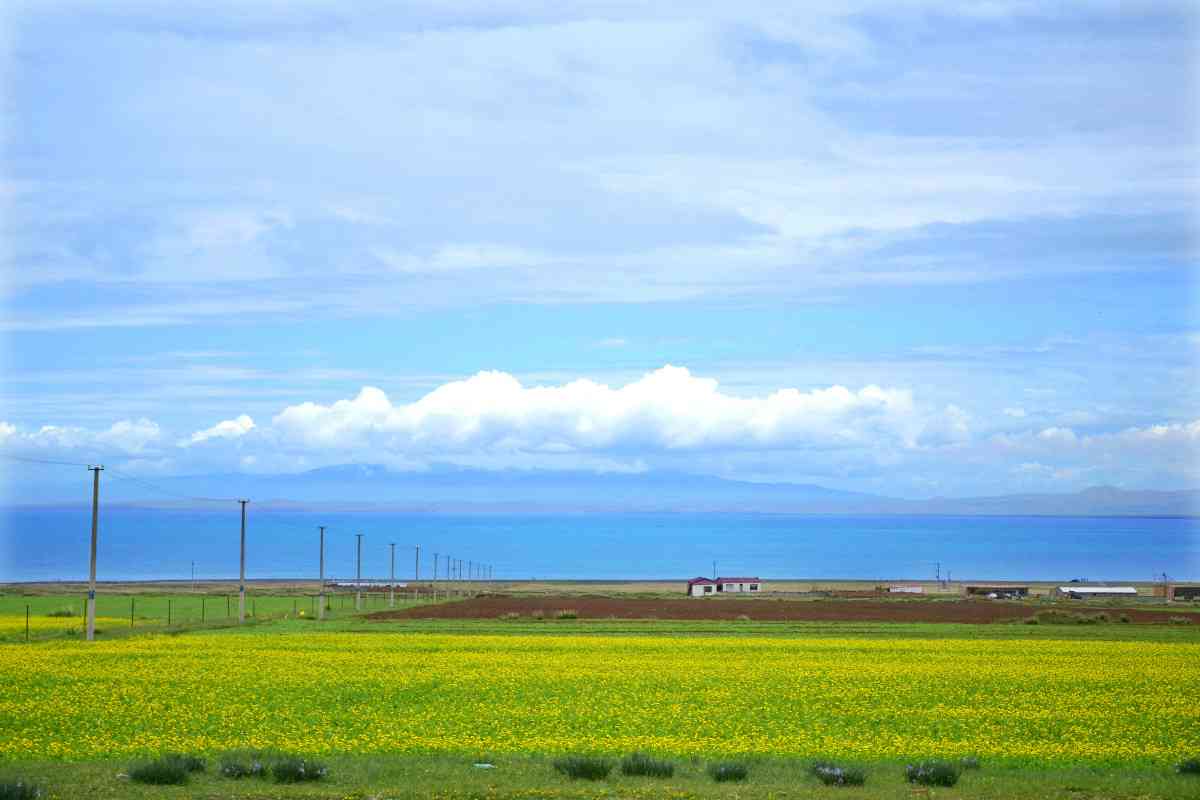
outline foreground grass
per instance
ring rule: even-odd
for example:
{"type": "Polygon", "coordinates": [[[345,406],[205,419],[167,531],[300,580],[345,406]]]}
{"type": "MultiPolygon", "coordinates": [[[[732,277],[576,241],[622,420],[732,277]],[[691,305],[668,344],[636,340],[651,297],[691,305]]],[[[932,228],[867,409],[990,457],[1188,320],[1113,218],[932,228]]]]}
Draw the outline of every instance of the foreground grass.
{"type": "Polygon", "coordinates": [[[97,761],[65,764],[45,762],[0,766],[0,781],[21,777],[46,787],[49,798],[257,798],[319,798],[331,800],[380,800],[399,798],[651,798],[682,800],[689,798],[904,798],[925,797],[1030,800],[1047,798],[1069,800],[1132,798],[1193,799],[1200,790],[1200,777],[1176,775],[1167,769],[1123,768],[1034,768],[984,764],[984,769],[965,772],[957,787],[929,791],[904,782],[902,761],[857,762],[868,774],[866,786],[850,788],[824,787],[807,772],[808,761],[773,759],[749,759],[749,778],[743,783],[715,784],[706,773],[703,760],[676,760],[676,774],[668,779],[622,776],[617,769],[607,779],[595,782],[570,780],[554,770],[551,757],[338,756],[321,759],[329,768],[329,776],[318,784],[282,785],[259,779],[229,780],[219,776],[215,761],[183,786],[141,786],[124,777],[128,764],[123,761],[97,761]],[[493,770],[474,767],[481,759],[494,765],[493,770]]]}

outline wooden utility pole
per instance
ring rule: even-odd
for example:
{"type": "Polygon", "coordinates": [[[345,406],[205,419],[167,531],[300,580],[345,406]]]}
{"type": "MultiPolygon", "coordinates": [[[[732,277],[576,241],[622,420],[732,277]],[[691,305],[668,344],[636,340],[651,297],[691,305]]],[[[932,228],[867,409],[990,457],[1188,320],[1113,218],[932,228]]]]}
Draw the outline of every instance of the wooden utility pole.
{"type": "Polygon", "coordinates": [[[439,554],[435,552],[433,562],[433,580],[436,584],[437,579],[437,575],[439,554]]]}
{"type": "Polygon", "coordinates": [[[390,569],[389,592],[389,600],[388,602],[389,608],[394,607],[395,601],[395,576],[394,572],[395,566],[395,543],[390,543],[390,569]]]}
{"type": "Polygon", "coordinates": [[[356,534],[357,540],[357,562],[355,607],[356,611],[361,610],[362,601],[361,584],[361,549],[363,533],[356,534]]]}
{"type": "Polygon", "coordinates": [[[319,575],[319,597],[318,620],[323,620],[325,615],[326,605],[324,575],[325,558],[324,547],[324,539],[326,526],[319,526],[320,534],[319,575]]]}
{"type": "Polygon", "coordinates": [[[420,545],[415,545],[415,555],[414,578],[415,581],[419,582],[420,578],[420,574],[419,570],[420,564],[420,545]]]}
{"type": "Polygon", "coordinates": [[[244,624],[245,618],[245,544],[246,522],[246,506],[249,500],[245,499],[238,500],[241,506],[241,525],[240,548],[239,599],[239,624],[244,624]]]}
{"type": "Polygon", "coordinates": [[[95,627],[96,567],[98,522],[99,473],[105,468],[101,465],[87,467],[93,474],[93,493],[90,553],[89,586],[86,631],[86,638],[89,642],[94,640],[95,627]]]}

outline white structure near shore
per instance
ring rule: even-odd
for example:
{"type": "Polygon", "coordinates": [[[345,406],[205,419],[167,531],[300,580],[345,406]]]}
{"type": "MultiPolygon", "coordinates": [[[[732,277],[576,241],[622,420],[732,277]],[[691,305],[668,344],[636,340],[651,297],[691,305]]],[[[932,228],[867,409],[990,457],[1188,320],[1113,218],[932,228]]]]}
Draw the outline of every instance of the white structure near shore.
{"type": "Polygon", "coordinates": [[[1126,586],[1094,586],[1069,585],[1057,587],[1057,594],[1061,596],[1082,599],[1105,597],[1136,597],[1138,593],[1136,587],[1126,586]]]}
{"type": "Polygon", "coordinates": [[[719,577],[712,579],[698,577],[687,581],[687,595],[694,597],[711,596],[718,593],[758,593],[761,589],[761,580],[757,577],[719,577]]]}

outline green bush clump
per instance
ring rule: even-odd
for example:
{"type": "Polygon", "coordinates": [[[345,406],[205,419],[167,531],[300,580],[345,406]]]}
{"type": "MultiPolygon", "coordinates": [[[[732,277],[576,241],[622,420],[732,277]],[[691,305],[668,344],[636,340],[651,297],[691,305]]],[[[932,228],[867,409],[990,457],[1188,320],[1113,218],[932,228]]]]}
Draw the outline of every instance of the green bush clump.
{"type": "Polygon", "coordinates": [[[168,758],[160,758],[153,761],[139,763],[131,766],[128,771],[129,777],[134,782],[153,785],[180,785],[188,782],[189,772],[184,763],[176,759],[168,758]]]}
{"type": "Polygon", "coordinates": [[[52,611],[47,614],[48,617],[57,618],[64,618],[75,617],[76,613],[71,609],[65,608],[63,609],[59,609],[52,611]]]}
{"type": "Polygon", "coordinates": [[[622,774],[629,776],[645,776],[661,778],[668,778],[674,775],[675,767],[672,762],[655,759],[643,753],[633,753],[622,760],[620,767],[622,774]]]}
{"type": "Polygon", "coordinates": [[[556,614],[556,619],[576,619],[578,615],[576,610],[572,609],[561,609],[556,614]]]}
{"type": "Polygon", "coordinates": [[[261,778],[266,777],[269,772],[269,768],[265,760],[260,753],[253,752],[251,753],[235,753],[227,754],[221,758],[219,771],[223,777],[234,779],[238,779],[250,777],[261,778]]]}
{"type": "Polygon", "coordinates": [[[928,761],[906,766],[906,779],[911,783],[916,783],[929,786],[943,786],[947,787],[955,785],[960,777],[959,769],[953,764],[948,761],[928,761]]]}
{"type": "Polygon", "coordinates": [[[207,764],[205,759],[196,755],[177,753],[169,753],[163,756],[163,760],[172,761],[180,765],[186,772],[205,772],[207,764]]]}
{"type": "Polygon", "coordinates": [[[748,775],[748,768],[744,764],[736,762],[717,762],[709,766],[707,771],[711,778],[716,782],[744,781],[748,775]]]}
{"type": "Polygon", "coordinates": [[[866,780],[866,773],[862,768],[843,766],[828,761],[817,761],[810,768],[810,772],[821,782],[826,785],[839,786],[862,786],[866,780]]]}
{"type": "Polygon", "coordinates": [[[1172,624],[1188,625],[1192,622],[1191,618],[1183,616],[1171,616],[1168,621],[1172,624]]]}
{"type": "Polygon", "coordinates": [[[959,759],[959,765],[962,770],[969,770],[978,769],[982,766],[979,758],[975,756],[965,756],[959,759]]]}
{"type": "Polygon", "coordinates": [[[554,769],[566,775],[572,779],[601,780],[607,777],[613,768],[613,764],[605,759],[592,757],[578,756],[567,756],[554,761],[554,769]]]}
{"type": "Polygon", "coordinates": [[[322,780],[327,774],[327,768],[322,764],[299,757],[293,756],[286,756],[272,764],[271,771],[276,783],[295,783],[322,780]]]}
{"type": "Polygon", "coordinates": [[[42,790],[35,784],[27,783],[22,780],[7,782],[0,782],[0,800],[35,800],[42,797],[42,790]]]}
{"type": "Polygon", "coordinates": [[[1093,615],[1053,610],[1045,610],[1037,613],[1031,620],[1026,620],[1030,624],[1078,624],[1083,625],[1105,623],[1109,621],[1106,613],[1091,614],[1093,615]]]}
{"type": "Polygon", "coordinates": [[[1176,772],[1180,774],[1193,775],[1200,775],[1200,758],[1190,758],[1179,762],[1176,766],[1176,772]]]}

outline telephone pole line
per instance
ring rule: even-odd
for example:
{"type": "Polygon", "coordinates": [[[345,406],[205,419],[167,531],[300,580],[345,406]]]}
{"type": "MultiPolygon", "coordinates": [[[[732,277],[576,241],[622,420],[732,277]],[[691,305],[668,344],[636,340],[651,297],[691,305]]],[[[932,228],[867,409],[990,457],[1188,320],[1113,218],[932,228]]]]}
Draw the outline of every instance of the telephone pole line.
{"type": "Polygon", "coordinates": [[[246,524],[246,506],[249,501],[248,499],[240,499],[241,511],[240,555],[239,600],[239,624],[244,624],[245,618],[245,546],[246,524]]]}
{"type": "Polygon", "coordinates": [[[90,552],[89,587],[87,609],[86,638],[89,642],[94,640],[95,628],[96,566],[98,523],[99,474],[105,468],[101,465],[87,467],[93,474],[93,492],[90,552]]]}
{"type": "Polygon", "coordinates": [[[390,549],[390,569],[389,592],[389,600],[388,602],[389,608],[394,607],[395,597],[394,586],[395,588],[395,577],[394,573],[395,567],[395,543],[389,543],[390,549]]]}
{"type": "Polygon", "coordinates": [[[325,608],[326,604],[324,576],[325,570],[325,556],[324,539],[326,526],[319,526],[320,533],[319,572],[319,600],[318,619],[323,621],[325,614],[325,608]]]}
{"type": "Polygon", "coordinates": [[[356,612],[361,610],[361,549],[363,533],[356,534],[357,540],[357,557],[356,580],[356,587],[355,608],[356,612]]]}

